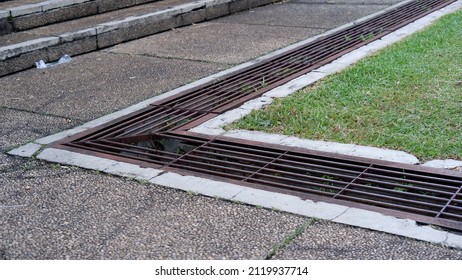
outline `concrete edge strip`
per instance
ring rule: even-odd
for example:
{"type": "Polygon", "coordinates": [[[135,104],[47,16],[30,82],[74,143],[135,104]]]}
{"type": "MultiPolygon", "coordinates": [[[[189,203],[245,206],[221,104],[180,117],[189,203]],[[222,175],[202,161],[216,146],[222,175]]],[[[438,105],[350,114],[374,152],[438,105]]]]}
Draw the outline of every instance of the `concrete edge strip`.
{"type": "Polygon", "coordinates": [[[64,8],[72,5],[81,4],[92,0],[48,0],[50,1],[45,1],[33,4],[18,6],[6,9],[10,14],[11,17],[15,17],[24,16],[36,13],[44,12],[55,9],[64,8]]]}
{"type": "MultiPolygon", "coordinates": [[[[42,2],[13,7],[0,10],[0,18],[14,17],[25,16],[37,13],[44,12],[56,9],[65,8],[69,6],[76,5],[92,1],[94,0],[49,0],[42,2]]],[[[211,6],[225,3],[233,1],[231,0],[200,0],[196,3],[202,3],[208,7],[211,6]]],[[[146,2],[136,3],[137,5],[141,4],[145,4],[157,1],[155,0],[146,2]]]]}
{"type": "MultiPolygon", "coordinates": [[[[190,3],[179,5],[174,7],[161,10],[145,14],[138,16],[134,16],[128,17],[122,20],[118,20],[101,24],[96,27],[97,33],[98,35],[118,29],[131,26],[138,23],[145,21],[153,21],[160,20],[175,16],[181,14],[189,12],[193,10],[206,7],[206,2],[199,2],[197,3],[190,3]]],[[[215,1],[213,0],[206,0],[209,1],[215,1]]]]}
{"type": "Polygon", "coordinates": [[[0,20],[9,18],[11,16],[11,12],[8,10],[0,10],[0,20]]]}
{"type": "Polygon", "coordinates": [[[61,164],[72,165],[87,169],[95,170],[119,176],[133,178],[148,181],[165,172],[164,171],[151,168],[143,168],[137,165],[115,161],[114,160],[104,159],[98,157],[87,155],[51,148],[47,148],[37,155],[38,159],[44,160],[61,164]]]}
{"type": "Polygon", "coordinates": [[[0,47],[0,61],[26,53],[45,48],[52,46],[58,45],[60,41],[59,37],[53,36],[48,37],[44,37],[24,42],[4,47],[0,47]]]}
{"type": "MultiPolygon", "coordinates": [[[[95,0],[49,0],[41,2],[38,3],[30,4],[8,8],[0,11],[0,19],[3,18],[3,12],[8,13],[7,17],[15,17],[26,16],[31,15],[37,13],[45,12],[53,10],[66,8],[70,6],[82,4],[93,1],[95,0]]],[[[135,5],[140,5],[150,3],[158,0],[153,0],[151,1],[144,1],[140,3],[136,2],[135,5]]],[[[131,7],[130,5],[126,7],[131,7]]]]}
{"type": "MultiPolygon", "coordinates": [[[[257,59],[211,76],[169,92],[163,95],[155,97],[120,111],[87,123],[79,127],[46,137],[12,150],[8,154],[28,157],[35,156],[39,159],[91,169],[121,176],[126,176],[148,181],[152,183],[186,191],[196,192],[203,195],[241,202],[310,217],[329,220],[335,222],[389,233],[457,248],[462,248],[462,236],[434,228],[430,226],[419,226],[415,221],[397,218],[370,211],[333,204],[303,200],[299,197],[250,188],[243,186],[192,176],[184,176],[175,173],[149,168],[143,168],[139,166],[52,148],[44,148],[45,145],[82,131],[89,129],[144,107],[153,102],[173,95],[179,92],[215,79],[228,73],[256,63],[261,59],[257,59]]],[[[270,99],[285,96],[304,86],[298,83],[303,79],[312,80],[318,80],[329,74],[340,70],[377,50],[393,43],[427,26],[440,17],[462,8],[462,0],[460,0],[441,10],[431,14],[397,31],[382,38],[380,43],[375,42],[356,50],[340,59],[309,74],[311,77],[301,77],[277,89],[272,90],[264,96],[245,104],[239,108],[239,114],[226,112],[222,117],[228,114],[235,118],[249,111],[249,108],[261,106],[268,103],[270,99]]],[[[275,141],[283,141],[291,138],[275,135],[265,135],[265,139],[271,138],[275,141]]],[[[211,130],[222,128],[212,125],[211,130]]]]}

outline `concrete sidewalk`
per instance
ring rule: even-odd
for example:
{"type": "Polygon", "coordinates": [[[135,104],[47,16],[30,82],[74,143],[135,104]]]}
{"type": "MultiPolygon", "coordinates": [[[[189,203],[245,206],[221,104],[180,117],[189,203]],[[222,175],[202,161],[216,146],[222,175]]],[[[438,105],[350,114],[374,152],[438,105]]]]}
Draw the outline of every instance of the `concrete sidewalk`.
{"type": "Polygon", "coordinates": [[[462,251],[388,234],[333,223],[197,195],[139,181],[46,162],[9,156],[4,153],[14,147],[38,138],[76,126],[225,69],[380,10],[400,1],[382,0],[367,1],[347,0],[291,0],[246,11],[218,19],[173,30],[84,55],[74,57],[71,62],[43,70],[33,69],[2,77],[0,113],[1,117],[0,152],[0,258],[7,259],[462,259],[462,251]]]}

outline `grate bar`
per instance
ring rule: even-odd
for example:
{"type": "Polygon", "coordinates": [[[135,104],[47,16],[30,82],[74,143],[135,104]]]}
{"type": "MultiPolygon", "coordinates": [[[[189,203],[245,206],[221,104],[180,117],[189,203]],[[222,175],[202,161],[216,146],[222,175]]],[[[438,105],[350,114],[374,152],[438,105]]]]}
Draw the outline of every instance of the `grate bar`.
{"type": "Polygon", "coordinates": [[[251,175],[243,180],[244,182],[251,178],[257,174],[258,174],[264,170],[275,161],[279,159],[281,157],[287,153],[287,151],[285,152],[270,162],[269,162],[264,166],[260,168],[260,169],[256,171],[251,175]]]}
{"type": "MultiPolygon", "coordinates": [[[[459,207],[457,208],[450,205],[451,203],[455,202],[455,198],[461,193],[462,189],[462,184],[460,187],[448,201],[446,204],[440,211],[436,216],[436,218],[440,217],[443,212],[447,210],[446,209],[450,208],[454,208],[460,211],[462,209],[459,207]]],[[[455,215],[457,216],[462,218],[462,215],[455,215]]],[[[451,215],[453,214],[447,213],[445,213],[451,215]]],[[[458,203],[460,203],[459,201],[458,203]]]]}
{"type": "Polygon", "coordinates": [[[347,185],[343,188],[333,197],[334,199],[338,197],[341,194],[350,186],[356,181],[364,174],[368,171],[368,169],[372,167],[373,165],[374,164],[370,164],[366,169],[357,176],[347,185]]]}

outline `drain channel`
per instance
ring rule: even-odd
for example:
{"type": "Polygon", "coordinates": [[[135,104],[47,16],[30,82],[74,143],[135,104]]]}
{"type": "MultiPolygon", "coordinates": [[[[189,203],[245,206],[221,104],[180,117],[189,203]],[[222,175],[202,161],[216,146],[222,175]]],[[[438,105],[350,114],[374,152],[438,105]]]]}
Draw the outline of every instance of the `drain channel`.
{"type": "Polygon", "coordinates": [[[259,96],[276,87],[332,61],[348,52],[383,36],[433,11],[456,1],[432,0],[410,2],[393,10],[311,42],[297,48],[208,83],[165,99],[127,116],[53,144],[54,147],[177,172],[237,182],[254,187],[274,190],[317,201],[323,201],[372,210],[400,217],[462,231],[462,179],[459,173],[375,160],[344,156],[222,137],[213,138],[187,131],[188,129],[259,96]]]}

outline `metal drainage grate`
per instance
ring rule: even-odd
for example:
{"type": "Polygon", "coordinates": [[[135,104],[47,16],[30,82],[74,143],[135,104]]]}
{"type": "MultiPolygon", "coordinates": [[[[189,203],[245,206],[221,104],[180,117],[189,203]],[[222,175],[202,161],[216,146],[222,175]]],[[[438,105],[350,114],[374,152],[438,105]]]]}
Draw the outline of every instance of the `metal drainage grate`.
{"type": "Polygon", "coordinates": [[[150,134],[133,137],[110,138],[68,143],[67,147],[80,148],[104,157],[111,156],[115,159],[142,161],[145,165],[181,173],[190,173],[201,176],[213,176],[222,180],[224,178],[253,186],[265,187],[317,201],[333,202],[351,206],[379,211],[388,210],[388,214],[404,218],[410,218],[417,221],[462,230],[462,178],[451,172],[440,172],[410,165],[391,163],[377,160],[363,159],[338,155],[333,158],[331,154],[284,147],[223,137],[209,139],[192,133],[183,132],[178,134],[174,133],[150,134]]]}
{"type": "Polygon", "coordinates": [[[375,160],[350,157],[222,137],[212,138],[186,131],[186,130],[260,95],[267,91],[333,60],[349,51],[387,34],[418,18],[455,1],[427,0],[410,2],[400,7],[312,42],[209,83],[181,93],[117,120],[53,144],[55,147],[167,170],[233,181],[259,188],[272,189],[314,200],[332,202],[380,212],[421,222],[458,230],[462,230],[462,178],[459,173],[375,160]]]}
{"type": "Polygon", "coordinates": [[[397,211],[394,215],[406,218],[411,217],[415,220],[452,228],[462,229],[462,178],[458,176],[451,176],[429,172],[421,168],[414,168],[407,165],[391,164],[373,160],[360,160],[343,156],[333,157],[329,155],[271,145],[261,146],[261,143],[246,141],[238,141],[224,137],[219,137],[206,142],[175,159],[166,165],[179,171],[184,170],[255,184],[262,186],[268,186],[284,190],[313,199],[313,195],[327,198],[327,201],[342,201],[346,204],[361,208],[365,205],[384,208],[397,211]],[[398,213],[399,210],[408,214],[398,213]]]}

